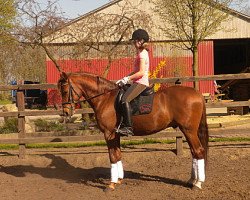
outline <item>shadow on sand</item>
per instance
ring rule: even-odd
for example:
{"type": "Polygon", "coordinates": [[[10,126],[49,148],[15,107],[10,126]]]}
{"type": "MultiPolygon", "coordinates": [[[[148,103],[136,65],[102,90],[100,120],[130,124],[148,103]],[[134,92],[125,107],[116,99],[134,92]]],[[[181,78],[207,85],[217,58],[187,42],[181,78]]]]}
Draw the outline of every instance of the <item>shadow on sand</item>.
{"type": "MultiPolygon", "coordinates": [[[[50,166],[44,167],[36,167],[32,165],[21,165],[11,166],[5,167],[0,165],[0,172],[8,174],[17,177],[25,177],[28,173],[32,174],[36,174],[41,176],[45,178],[54,179],[58,179],[63,180],[69,183],[79,183],[94,187],[100,188],[104,190],[109,181],[110,175],[110,168],[101,167],[97,167],[86,169],[75,167],[71,165],[64,159],[60,156],[56,156],[52,154],[43,154],[43,156],[51,160],[50,166]]],[[[144,173],[139,173],[131,171],[125,171],[126,179],[134,180],[138,180],[158,182],[162,182],[168,184],[174,185],[178,185],[184,187],[188,187],[187,183],[180,180],[168,178],[157,176],[148,175],[144,173]]]]}

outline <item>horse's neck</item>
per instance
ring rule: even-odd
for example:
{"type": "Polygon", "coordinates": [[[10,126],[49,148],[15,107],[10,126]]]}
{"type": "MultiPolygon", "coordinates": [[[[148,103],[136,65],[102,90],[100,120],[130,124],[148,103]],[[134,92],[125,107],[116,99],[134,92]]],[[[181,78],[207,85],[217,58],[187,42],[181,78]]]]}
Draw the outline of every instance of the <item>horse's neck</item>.
{"type": "Polygon", "coordinates": [[[104,79],[100,78],[99,78],[100,80],[98,82],[96,77],[89,77],[87,78],[82,78],[81,85],[85,99],[88,99],[94,97],[89,103],[90,103],[92,107],[95,106],[99,105],[105,98],[109,95],[105,95],[105,93],[109,94],[109,91],[113,90],[115,87],[112,83],[104,79]]]}
{"type": "Polygon", "coordinates": [[[108,91],[112,86],[108,84],[105,84],[105,82],[101,83],[97,83],[96,79],[95,78],[94,76],[93,78],[84,80],[84,78],[81,84],[83,89],[87,95],[88,94],[97,95],[103,93],[104,91],[108,91]]]}

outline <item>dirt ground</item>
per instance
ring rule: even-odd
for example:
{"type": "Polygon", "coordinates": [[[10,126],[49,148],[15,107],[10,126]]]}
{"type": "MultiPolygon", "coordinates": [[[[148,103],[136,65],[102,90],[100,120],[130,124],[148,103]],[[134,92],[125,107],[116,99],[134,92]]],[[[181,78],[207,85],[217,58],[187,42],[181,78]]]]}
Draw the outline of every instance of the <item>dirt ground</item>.
{"type": "Polygon", "coordinates": [[[28,149],[26,159],[20,160],[17,156],[19,152],[14,150],[0,151],[0,182],[1,186],[0,199],[5,200],[21,199],[26,200],[82,200],[99,199],[106,200],[119,199],[138,200],[142,199],[147,200],[201,199],[218,200],[231,200],[250,199],[250,142],[221,142],[217,143],[210,143],[209,158],[209,164],[207,170],[207,179],[205,184],[203,190],[193,190],[186,186],[186,181],[190,178],[191,158],[187,144],[184,144],[184,153],[181,157],[174,154],[175,144],[157,144],[130,146],[123,148],[123,161],[125,172],[125,181],[115,191],[107,193],[102,191],[108,183],[110,174],[110,166],[106,147],[91,147],[72,149],[28,149]]]}

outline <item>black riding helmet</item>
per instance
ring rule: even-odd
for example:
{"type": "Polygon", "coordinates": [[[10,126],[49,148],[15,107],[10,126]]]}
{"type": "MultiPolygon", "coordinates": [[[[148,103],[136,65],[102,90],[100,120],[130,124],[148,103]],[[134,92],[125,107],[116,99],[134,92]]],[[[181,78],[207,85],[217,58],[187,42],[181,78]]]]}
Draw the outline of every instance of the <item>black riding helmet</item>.
{"type": "Polygon", "coordinates": [[[148,42],[149,40],[149,36],[147,32],[148,31],[146,31],[143,29],[138,29],[133,32],[131,40],[142,40],[143,38],[144,42],[148,42]]]}

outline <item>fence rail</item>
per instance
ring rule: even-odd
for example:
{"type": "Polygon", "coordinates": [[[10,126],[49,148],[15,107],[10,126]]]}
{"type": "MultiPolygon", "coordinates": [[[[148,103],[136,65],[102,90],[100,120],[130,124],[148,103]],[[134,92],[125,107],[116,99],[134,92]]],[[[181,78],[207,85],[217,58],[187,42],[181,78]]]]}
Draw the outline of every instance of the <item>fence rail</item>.
{"type": "MultiPolygon", "coordinates": [[[[57,84],[31,84],[27,85],[0,85],[0,91],[17,90],[17,99],[18,111],[14,112],[4,112],[0,113],[0,117],[18,117],[18,139],[4,139],[0,140],[0,144],[19,144],[19,157],[24,159],[26,150],[24,145],[31,143],[36,143],[59,142],[68,142],[83,141],[87,138],[83,136],[72,136],[50,137],[27,138],[25,128],[25,117],[28,116],[56,115],[61,115],[63,110],[57,110],[29,111],[25,110],[25,100],[23,91],[30,89],[53,89],[57,88],[57,84]]],[[[246,79],[250,79],[250,73],[244,73],[240,74],[215,75],[211,76],[191,77],[177,77],[158,79],[151,79],[151,83],[159,83],[176,82],[177,80],[183,82],[192,81],[199,80],[197,81],[214,80],[223,80],[246,79]]],[[[226,102],[206,103],[207,108],[229,107],[246,106],[250,106],[250,101],[240,101],[236,102],[226,102]]],[[[182,154],[182,134],[179,132],[174,132],[170,133],[168,132],[166,136],[169,137],[176,137],[176,143],[177,155],[182,154]]],[[[93,109],[88,108],[76,110],[76,114],[93,113],[93,109]]]]}
{"type": "Polygon", "coordinates": [[[172,82],[172,83],[177,81],[184,82],[204,81],[215,80],[231,80],[250,79],[250,73],[242,73],[238,74],[230,74],[216,75],[198,76],[194,77],[192,76],[180,77],[162,78],[151,79],[151,83],[167,83],[172,82]]]}

